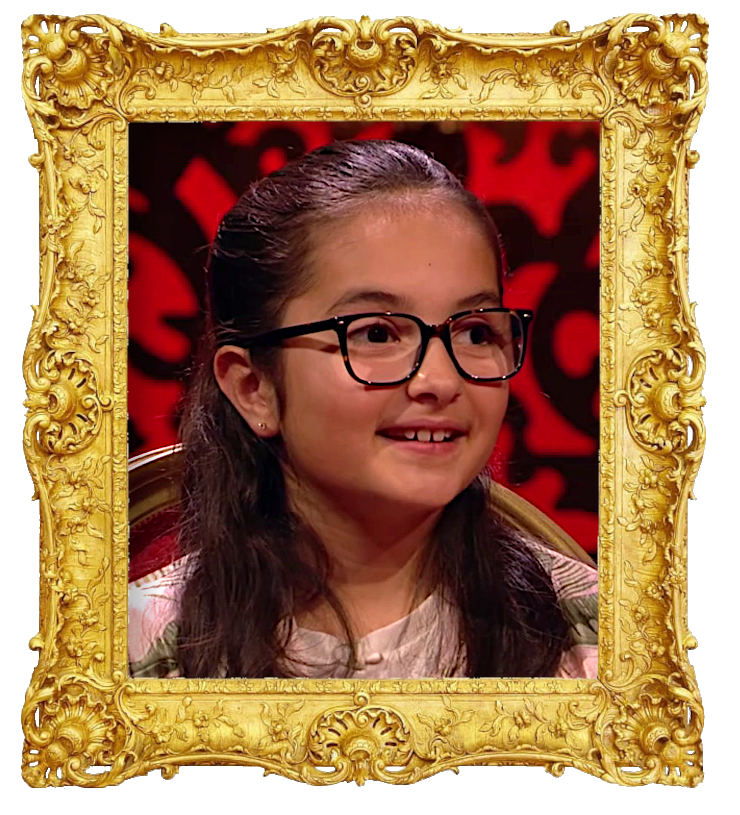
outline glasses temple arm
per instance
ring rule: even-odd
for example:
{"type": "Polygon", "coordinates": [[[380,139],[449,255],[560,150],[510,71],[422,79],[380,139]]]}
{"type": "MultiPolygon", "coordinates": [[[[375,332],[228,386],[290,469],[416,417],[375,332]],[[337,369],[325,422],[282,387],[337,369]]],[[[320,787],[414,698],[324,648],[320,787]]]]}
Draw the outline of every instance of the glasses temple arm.
{"type": "Polygon", "coordinates": [[[329,329],[335,329],[339,327],[339,323],[336,317],[328,319],[299,325],[276,329],[256,336],[244,338],[241,343],[246,347],[277,345],[284,340],[329,329]]]}

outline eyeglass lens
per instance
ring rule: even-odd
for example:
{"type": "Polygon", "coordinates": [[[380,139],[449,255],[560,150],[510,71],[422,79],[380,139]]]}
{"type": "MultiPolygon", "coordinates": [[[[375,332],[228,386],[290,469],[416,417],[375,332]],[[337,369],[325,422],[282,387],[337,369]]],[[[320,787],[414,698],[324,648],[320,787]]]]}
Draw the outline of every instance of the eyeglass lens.
{"type": "MultiPolygon", "coordinates": [[[[379,383],[402,380],[410,374],[419,359],[422,338],[420,326],[414,321],[406,317],[378,314],[353,320],[347,327],[347,346],[349,363],[355,375],[362,380],[379,383]]],[[[514,311],[466,314],[450,324],[450,335],[453,352],[460,367],[470,376],[493,379],[510,375],[517,369],[521,361],[523,329],[520,317],[514,311]]]]}

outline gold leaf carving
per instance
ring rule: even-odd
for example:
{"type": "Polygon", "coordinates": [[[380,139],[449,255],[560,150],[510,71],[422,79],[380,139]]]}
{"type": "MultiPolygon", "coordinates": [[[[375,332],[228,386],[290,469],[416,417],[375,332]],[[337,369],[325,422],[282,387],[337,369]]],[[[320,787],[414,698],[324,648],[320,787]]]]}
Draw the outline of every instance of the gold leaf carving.
{"type": "Polygon", "coordinates": [[[513,68],[495,69],[482,77],[483,86],[478,101],[484,101],[490,98],[495,83],[511,84],[518,90],[530,94],[528,100],[531,104],[538,101],[550,90],[554,89],[560,97],[570,96],[574,99],[580,99],[586,89],[599,92],[600,88],[594,81],[593,71],[585,69],[583,52],[574,51],[563,54],[544,53],[538,56],[525,57],[517,55],[513,61],[513,68]]]}
{"type": "Polygon", "coordinates": [[[691,357],[678,349],[660,349],[638,358],[630,369],[629,392],[617,396],[617,404],[627,404],[631,430],[635,437],[645,448],[666,453],[685,452],[693,446],[694,431],[703,427],[700,410],[706,402],[700,392],[700,382],[689,371],[693,362],[691,357]]]}
{"type": "Polygon", "coordinates": [[[110,407],[110,400],[103,400],[98,394],[94,367],[86,360],[78,358],[74,351],[51,351],[43,358],[35,385],[25,403],[30,413],[26,436],[37,438],[40,445],[50,453],[68,453],[83,449],[94,439],[99,430],[103,408],[110,407]]]}
{"type": "Polygon", "coordinates": [[[103,17],[94,15],[71,19],[54,16],[32,16],[25,21],[22,28],[23,48],[25,58],[24,83],[28,91],[35,94],[49,113],[54,104],[79,111],[89,109],[95,101],[102,100],[115,80],[121,76],[125,66],[121,31],[103,17]],[[93,34],[82,29],[86,27],[98,28],[100,33],[93,34]]]}
{"type": "Polygon", "coordinates": [[[297,60],[295,55],[282,55],[277,49],[270,49],[267,54],[270,73],[252,81],[256,87],[264,87],[272,98],[280,98],[280,85],[286,85],[288,89],[303,96],[307,93],[296,71],[297,60]]]}
{"type": "Polygon", "coordinates": [[[677,99],[686,100],[689,96],[689,77],[701,77],[707,53],[707,25],[703,19],[695,15],[686,16],[672,15],[661,19],[649,18],[634,21],[638,25],[643,22],[648,30],[640,33],[625,33],[621,43],[614,74],[616,80],[627,99],[637,101],[643,108],[669,103],[677,99]]]}
{"type": "Polygon", "coordinates": [[[368,105],[372,97],[392,93],[400,90],[407,83],[417,64],[417,35],[412,21],[403,25],[403,30],[398,31],[400,21],[372,21],[364,15],[359,22],[330,19],[320,25],[311,42],[311,65],[317,79],[326,90],[344,96],[355,96],[361,105],[368,105]],[[329,31],[330,27],[339,31],[329,31]]]}
{"type": "Polygon", "coordinates": [[[273,708],[266,704],[262,705],[261,718],[267,729],[267,734],[260,742],[260,750],[269,755],[278,753],[291,760],[297,762],[303,758],[305,753],[302,744],[302,728],[300,722],[293,717],[303,708],[303,702],[291,703],[279,703],[273,708]]]}
{"type": "Polygon", "coordinates": [[[464,747],[459,735],[460,725],[464,725],[473,718],[473,710],[468,710],[462,713],[455,707],[448,696],[444,701],[444,713],[436,716],[421,713],[416,715],[420,722],[431,729],[431,735],[427,743],[425,752],[438,758],[442,757],[447,758],[454,755],[460,755],[464,753],[464,747]]]}
{"type": "Polygon", "coordinates": [[[614,763],[620,782],[631,784],[649,783],[659,780],[663,783],[694,786],[701,778],[701,747],[699,739],[701,720],[691,694],[677,687],[664,688],[655,683],[640,691],[634,700],[624,704],[607,728],[605,739],[615,747],[618,758],[614,763]],[[631,772],[625,772],[625,768],[636,768],[631,772]]]}
{"type": "Polygon", "coordinates": [[[38,695],[29,699],[24,707],[23,718],[27,744],[23,767],[23,778],[32,786],[56,786],[73,783],[85,786],[102,786],[107,780],[105,773],[87,773],[91,767],[110,765],[123,740],[123,729],[111,712],[111,693],[102,691],[80,677],[71,676],[64,682],[50,683],[39,691],[38,695]]]}
{"type": "Polygon", "coordinates": [[[414,757],[413,743],[409,728],[401,715],[392,709],[369,704],[369,695],[361,691],[355,695],[355,706],[351,708],[340,708],[328,711],[313,724],[309,732],[309,754],[314,765],[333,767],[336,774],[331,781],[355,781],[361,786],[367,779],[390,780],[397,773],[388,771],[388,767],[404,767],[408,773],[410,763],[414,757]]]}
{"type": "Polygon", "coordinates": [[[454,50],[450,52],[442,52],[441,56],[434,54],[431,59],[429,66],[423,73],[420,82],[431,82],[432,88],[422,94],[421,98],[428,99],[439,97],[447,99],[453,97],[455,91],[452,83],[461,89],[467,90],[468,84],[464,75],[457,66],[463,52],[454,50]]]}
{"type": "Polygon", "coordinates": [[[232,71],[224,70],[224,61],[215,57],[197,61],[188,56],[178,61],[177,67],[172,61],[158,59],[155,63],[153,55],[148,66],[140,69],[134,74],[132,82],[127,89],[127,95],[131,95],[136,91],[143,90],[147,99],[155,98],[159,89],[166,89],[173,93],[177,92],[181,84],[190,87],[190,97],[193,104],[198,103],[206,91],[217,90],[221,92],[226,100],[233,104],[236,100],[233,87],[242,79],[243,68],[238,66],[232,71]]]}

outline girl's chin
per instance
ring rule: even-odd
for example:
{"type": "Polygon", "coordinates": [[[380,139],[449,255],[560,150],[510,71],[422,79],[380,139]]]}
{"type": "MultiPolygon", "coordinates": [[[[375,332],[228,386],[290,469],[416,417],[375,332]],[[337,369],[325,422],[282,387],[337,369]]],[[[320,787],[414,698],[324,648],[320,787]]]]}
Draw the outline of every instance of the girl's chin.
{"type": "Polygon", "coordinates": [[[399,513],[421,511],[427,512],[442,510],[465,488],[466,484],[458,484],[449,478],[443,484],[430,480],[425,483],[424,478],[399,484],[397,488],[383,493],[383,498],[388,508],[381,511],[390,513],[395,512],[399,513]]]}

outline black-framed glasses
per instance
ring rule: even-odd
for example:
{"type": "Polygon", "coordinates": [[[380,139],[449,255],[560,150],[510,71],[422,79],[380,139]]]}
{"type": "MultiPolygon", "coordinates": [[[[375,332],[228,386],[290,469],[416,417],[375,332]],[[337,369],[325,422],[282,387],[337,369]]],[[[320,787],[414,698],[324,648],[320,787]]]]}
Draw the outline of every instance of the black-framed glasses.
{"type": "Polygon", "coordinates": [[[422,365],[429,342],[434,337],[440,337],[460,376],[478,382],[494,382],[509,379],[522,367],[526,348],[528,328],[534,313],[527,310],[498,308],[483,308],[456,313],[439,325],[429,325],[414,315],[390,312],[370,312],[334,317],[319,321],[277,329],[252,337],[229,339],[229,343],[245,348],[280,345],[286,339],[328,330],[335,330],[347,372],[359,383],[377,386],[391,386],[401,384],[412,378],[422,365]]]}

